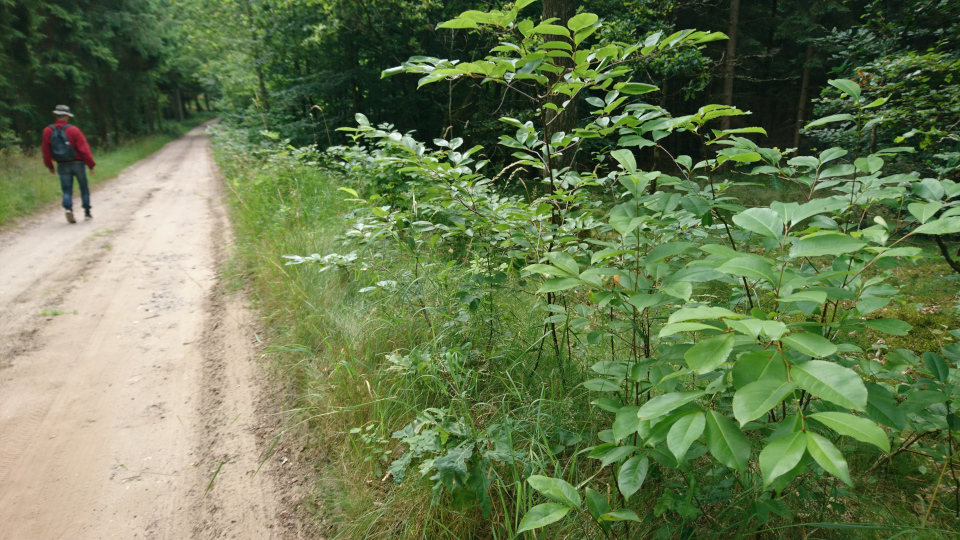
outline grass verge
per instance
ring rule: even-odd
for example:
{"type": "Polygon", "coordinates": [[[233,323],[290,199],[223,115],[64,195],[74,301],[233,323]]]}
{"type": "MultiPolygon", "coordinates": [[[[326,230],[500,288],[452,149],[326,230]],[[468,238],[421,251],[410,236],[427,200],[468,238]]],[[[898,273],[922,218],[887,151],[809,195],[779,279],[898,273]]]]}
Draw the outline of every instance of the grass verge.
{"type": "MultiPolygon", "coordinates": [[[[18,150],[4,149],[0,151],[0,227],[14,219],[30,215],[45,205],[60,199],[61,191],[58,176],[49,172],[44,166],[38,149],[23,153],[18,150]]],[[[89,183],[93,186],[116,177],[122,170],[157,151],[167,143],[185,133],[197,125],[216,116],[211,113],[201,113],[182,123],[168,121],[159,132],[127,142],[110,151],[93,150],[97,165],[95,175],[88,175],[89,183]]]]}

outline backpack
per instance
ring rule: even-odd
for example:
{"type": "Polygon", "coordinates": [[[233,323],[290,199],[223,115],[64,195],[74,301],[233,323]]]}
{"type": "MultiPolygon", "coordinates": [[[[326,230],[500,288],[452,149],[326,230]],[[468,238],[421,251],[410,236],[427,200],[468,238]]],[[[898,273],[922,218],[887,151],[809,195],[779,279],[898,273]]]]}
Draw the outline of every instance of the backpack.
{"type": "Polygon", "coordinates": [[[65,130],[71,125],[67,124],[61,128],[51,125],[52,131],[50,141],[51,154],[54,160],[60,162],[75,161],[75,151],[71,146],[66,135],[65,130]]]}

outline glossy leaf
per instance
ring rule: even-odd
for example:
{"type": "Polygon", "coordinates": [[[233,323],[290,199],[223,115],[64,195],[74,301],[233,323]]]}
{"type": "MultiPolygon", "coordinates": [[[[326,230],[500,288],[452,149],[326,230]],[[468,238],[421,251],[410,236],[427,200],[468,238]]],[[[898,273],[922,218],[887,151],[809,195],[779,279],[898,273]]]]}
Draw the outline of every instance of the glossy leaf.
{"type": "Polygon", "coordinates": [[[760,452],[759,463],[764,479],[764,488],[768,487],[776,479],[794,469],[803,457],[807,446],[806,435],[802,430],[788,434],[773,441],[760,452]]]}
{"type": "Polygon", "coordinates": [[[949,378],[949,365],[943,357],[938,354],[929,352],[923,354],[923,358],[924,364],[930,373],[933,376],[942,383],[946,383],[949,378]]]}
{"type": "Polygon", "coordinates": [[[517,534],[530,530],[537,529],[556,522],[565,517],[571,508],[558,503],[544,503],[531,508],[524,516],[521,520],[517,530],[517,534]]]}
{"type": "Polygon", "coordinates": [[[844,113],[846,114],[837,114],[818,119],[811,122],[804,127],[804,129],[808,129],[822,125],[835,122],[846,121],[855,121],[855,117],[853,115],[844,113]]]}
{"type": "Polygon", "coordinates": [[[888,334],[902,336],[906,336],[913,327],[909,323],[896,319],[884,318],[882,319],[877,319],[863,322],[866,327],[888,334]]]}
{"type": "Polygon", "coordinates": [[[842,234],[828,233],[802,238],[794,243],[790,250],[790,257],[794,258],[803,257],[837,256],[842,254],[855,252],[866,246],[866,244],[848,235],[842,234]]]}
{"type": "Polygon", "coordinates": [[[705,307],[681,308],[669,316],[668,323],[673,323],[694,320],[710,319],[729,318],[740,318],[744,317],[726,308],[709,306],[705,307]]]}
{"type": "Polygon", "coordinates": [[[539,475],[532,475],[527,481],[533,488],[549,499],[573,508],[581,508],[581,503],[580,496],[576,488],[562,479],[547,477],[539,475]]]}
{"type": "Polygon", "coordinates": [[[866,384],[868,392],[868,401],[866,407],[866,413],[869,418],[888,426],[898,430],[902,430],[906,427],[907,419],[903,412],[898,408],[896,400],[892,394],[886,389],[878,384],[872,383],[866,384]]]}
{"type": "Polygon", "coordinates": [[[738,226],[763,236],[778,239],[783,238],[784,226],[783,221],[777,212],[768,208],[752,208],[734,216],[733,220],[738,226]]]}
{"type": "Polygon", "coordinates": [[[595,520],[612,509],[609,504],[606,498],[598,492],[588,487],[585,492],[586,496],[586,501],[588,510],[595,520]]]}
{"type": "Polygon", "coordinates": [[[619,509],[600,516],[599,521],[629,521],[640,522],[639,518],[635,512],[629,509],[619,509]]]}
{"type": "Polygon", "coordinates": [[[840,451],[827,439],[817,434],[810,432],[806,432],[806,446],[807,450],[817,463],[825,470],[849,485],[854,485],[849,475],[849,471],[847,463],[840,451]]]}
{"type": "Polygon", "coordinates": [[[667,445],[678,461],[682,461],[692,443],[696,441],[704,431],[705,423],[705,415],[701,412],[686,415],[677,420],[670,429],[667,436],[667,445]]]}
{"type": "Polygon", "coordinates": [[[680,406],[693,401],[703,396],[707,392],[697,391],[673,392],[656,397],[644,404],[637,413],[638,417],[642,419],[650,419],[659,417],[672,411],[680,406]]]}
{"type": "Polygon", "coordinates": [[[684,358],[690,368],[702,374],[707,373],[714,370],[725,362],[729,356],[735,343],[735,335],[731,333],[725,333],[725,334],[702,340],[692,347],[684,354],[684,358]]]}
{"type": "Polygon", "coordinates": [[[809,416],[842,435],[849,436],[860,441],[872,444],[884,451],[889,453],[890,445],[886,434],[876,423],[864,418],[841,412],[823,412],[810,415],[809,416]]]}
{"type": "Polygon", "coordinates": [[[837,88],[855,100],[859,99],[861,95],[861,90],[857,83],[846,79],[839,79],[835,80],[829,80],[828,84],[837,88]]]}
{"type": "Polygon", "coordinates": [[[640,490],[648,473],[649,465],[649,459],[645,456],[638,456],[632,457],[623,464],[620,469],[617,481],[619,490],[627,501],[635,493],[640,490]]]}
{"type": "Polygon", "coordinates": [[[852,370],[827,361],[812,360],[792,367],[789,371],[793,381],[816,397],[826,400],[846,408],[861,411],[865,410],[867,399],[867,391],[862,380],[858,374],[852,370]]]}
{"type": "Polygon", "coordinates": [[[717,271],[745,277],[752,279],[763,279],[772,284],[778,283],[778,278],[770,264],[756,257],[739,257],[726,262],[716,269],[717,271]]]}
{"type": "Polygon", "coordinates": [[[590,13],[581,13],[570,18],[567,23],[567,27],[572,31],[576,32],[580,30],[596,23],[599,18],[596,14],[590,13]]]}
{"type": "Polygon", "coordinates": [[[796,384],[785,380],[766,379],[751,383],[738,390],[734,395],[732,405],[735,418],[740,422],[741,427],[750,421],[760,417],[777,405],[787,396],[791,394],[796,388],[796,384]]]}
{"type": "Polygon", "coordinates": [[[934,221],[928,222],[915,229],[913,233],[919,233],[935,235],[952,234],[960,232],[960,217],[944,217],[934,221]]]}
{"type": "Polygon", "coordinates": [[[837,346],[822,336],[806,332],[808,333],[797,333],[781,337],[780,341],[788,347],[801,353],[816,358],[828,357],[837,351],[837,346]]]}
{"type": "Polygon", "coordinates": [[[720,462],[728,467],[735,469],[741,472],[745,472],[748,465],[751,449],[749,441],[740,429],[730,420],[716,411],[710,410],[707,413],[705,432],[706,444],[711,454],[720,462]]]}

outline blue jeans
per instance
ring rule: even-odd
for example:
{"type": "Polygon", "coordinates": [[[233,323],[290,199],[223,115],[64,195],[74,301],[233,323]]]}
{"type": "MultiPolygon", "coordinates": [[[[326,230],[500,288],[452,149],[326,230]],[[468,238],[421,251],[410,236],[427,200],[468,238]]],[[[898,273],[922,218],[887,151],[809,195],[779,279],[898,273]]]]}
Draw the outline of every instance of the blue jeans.
{"type": "Polygon", "coordinates": [[[73,182],[74,176],[79,185],[82,201],[82,207],[89,212],[90,208],[90,197],[86,173],[86,167],[84,163],[79,161],[72,162],[61,162],[57,164],[57,170],[61,181],[61,185],[63,193],[63,199],[62,204],[65,209],[72,210],[73,205],[72,202],[73,182]]]}

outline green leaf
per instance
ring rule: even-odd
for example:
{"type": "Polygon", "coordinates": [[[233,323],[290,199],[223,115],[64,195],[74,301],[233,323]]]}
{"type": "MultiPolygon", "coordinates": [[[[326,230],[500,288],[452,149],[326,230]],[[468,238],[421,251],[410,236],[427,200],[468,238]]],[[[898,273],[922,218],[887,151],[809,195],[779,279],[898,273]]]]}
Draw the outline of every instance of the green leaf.
{"type": "Polygon", "coordinates": [[[570,33],[566,28],[558,25],[541,23],[529,31],[533,34],[540,34],[557,35],[569,37],[570,33]]]}
{"type": "Polygon", "coordinates": [[[439,24],[436,28],[453,29],[477,29],[478,27],[477,22],[467,19],[456,18],[456,19],[449,20],[439,24]]]}
{"type": "Polygon", "coordinates": [[[711,454],[719,461],[726,466],[737,470],[745,473],[749,460],[751,447],[749,441],[740,429],[730,420],[714,410],[708,410],[707,415],[705,432],[706,444],[711,454]]]}
{"type": "Polygon", "coordinates": [[[678,461],[682,461],[692,443],[696,441],[704,431],[705,423],[705,417],[703,413],[699,413],[685,415],[676,421],[670,429],[667,436],[667,445],[678,461]]]}
{"type": "Polygon", "coordinates": [[[684,322],[685,321],[698,319],[743,318],[744,316],[725,308],[709,306],[702,307],[682,308],[673,313],[668,319],[668,323],[684,322]]]}
{"type": "Polygon", "coordinates": [[[739,226],[745,229],[761,235],[779,240],[783,237],[784,229],[784,224],[781,218],[777,212],[768,208],[751,208],[734,216],[733,221],[739,226]]]}
{"type": "Polygon", "coordinates": [[[661,338],[683,332],[693,332],[707,330],[717,330],[717,327],[699,323],[684,322],[680,323],[669,324],[662,327],[658,335],[661,338]]]}
{"type": "Polygon", "coordinates": [[[630,445],[612,447],[600,455],[595,456],[591,454],[591,457],[601,460],[601,467],[605,467],[626,457],[631,455],[638,450],[638,447],[630,445]]]}
{"type": "Polygon", "coordinates": [[[635,433],[639,430],[643,421],[637,415],[639,408],[638,406],[624,406],[617,411],[612,428],[614,439],[618,442],[635,433]]]}
{"type": "Polygon", "coordinates": [[[943,357],[935,353],[929,352],[923,353],[923,359],[924,363],[931,375],[932,375],[942,383],[946,383],[949,377],[949,365],[943,357]]]}
{"type": "Polygon", "coordinates": [[[570,18],[567,23],[567,27],[572,31],[575,32],[592,25],[596,23],[599,19],[598,15],[591,13],[582,13],[570,18]]]}
{"type": "Polygon", "coordinates": [[[564,517],[572,508],[556,503],[544,503],[531,508],[524,516],[520,522],[516,532],[518,535],[523,532],[540,528],[558,521],[564,517]]]}
{"type": "Polygon", "coordinates": [[[864,325],[872,329],[888,334],[902,336],[906,336],[913,327],[908,323],[897,319],[887,318],[880,319],[870,320],[864,322],[864,325]]]}
{"type": "Polygon", "coordinates": [[[790,257],[795,258],[803,257],[834,256],[855,252],[867,245],[846,234],[827,232],[805,237],[795,242],[790,250],[790,257]]]}
{"type": "Polygon", "coordinates": [[[816,420],[840,434],[848,436],[863,442],[873,444],[885,452],[890,453],[890,444],[885,432],[875,423],[867,419],[842,412],[821,412],[807,416],[816,420]]]}
{"type": "Polygon", "coordinates": [[[766,413],[794,391],[796,387],[795,383],[771,378],[757,381],[746,385],[738,390],[733,397],[733,412],[741,427],[750,421],[760,417],[766,413]]]}
{"type": "Polygon", "coordinates": [[[650,400],[641,407],[637,414],[640,419],[650,419],[659,417],[672,411],[680,406],[693,401],[706,394],[706,391],[685,391],[683,392],[673,392],[656,397],[650,400]]]}
{"type": "Polygon", "coordinates": [[[906,426],[906,417],[903,412],[899,410],[895,397],[885,388],[875,383],[866,384],[868,392],[868,400],[866,408],[866,413],[871,419],[898,430],[903,430],[906,426]]]}
{"type": "Polygon", "coordinates": [[[562,479],[547,477],[539,475],[534,475],[527,479],[530,486],[552,501],[557,502],[572,508],[581,508],[581,498],[576,488],[562,479]]]}
{"type": "Polygon", "coordinates": [[[608,379],[594,378],[581,383],[584,387],[591,391],[608,392],[621,390],[620,385],[608,379]]]}
{"type": "Polygon", "coordinates": [[[817,463],[825,470],[851,486],[853,485],[849,475],[848,465],[840,451],[827,439],[817,434],[808,431],[806,434],[806,446],[807,450],[817,463]]]}
{"type": "Polygon", "coordinates": [[[849,205],[848,201],[836,198],[825,198],[823,199],[815,199],[801,205],[794,211],[790,219],[791,225],[795,225],[808,218],[817,215],[844,209],[849,205]]]}
{"type": "Polygon", "coordinates": [[[547,252],[546,256],[553,264],[562,269],[571,275],[576,276],[580,274],[579,266],[571,256],[564,252],[547,252]]]}
{"type": "Polygon", "coordinates": [[[644,265],[648,265],[682,253],[696,247],[696,244],[689,242],[671,242],[669,243],[660,245],[656,247],[649,252],[644,260],[644,265]]]}
{"type": "Polygon", "coordinates": [[[591,515],[596,519],[602,515],[610,511],[611,507],[605,497],[598,492],[590,488],[586,488],[586,500],[588,509],[591,515]]]}
{"type": "Polygon", "coordinates": [[[835,80],[829,80],[828,84],[837,88],[855,100],[859,100],[861,94],[861,90],[858,84],[852,81],[845,79],[837,79],[835,80]]]}
{"type": "Polygon", "coordinates": [[[632,457],[621,466],[617,481],[619,489],[625,500],[629,500],[630,496],[639,491],[647,475],[649,467],[649,459],[645,456],[641,456],[637,455],[632,457]]]}
{"type": "Polygon", "coordinates": [[[806,125],[803,129],[810,129],[810,128],[830,123],[842,121],[855,121],[855,117],[850,114],[837,114],[818,119],[806,125]]]}
{"type": "Polygon", "coordinates": [[[569,276],[570,272],[560,268],[550,265],[538,264],[534,264],[523,268],[524,272],[553,276],[569,276]]]}
{"type": "Polygon", "coordinates": [[[716,269],[717,271],[745,277],[753,279],[763,279],[774,285],[779,282],[772,266],[760,258],[754,257],[739,257],[726,262],[716,269]]]}
{"type": "Polygon", "coordinates": [[[908,205],[909,212],[922,224],[926,222],[938,212],[942,209],[942,204],[938,202],[932,203],[912,203],[908,205]]]}
{"type": "Polygon", "coordinates": [[[722,335],[702,340],[691,348],[684,354],[684,358],[690,368],[702,374],[710,372],[714,370],[725,362],[732,350],[735,343],[736,336],[730,332],[722,335]]]}
{"type": "Polygon", "coordinates": [[[862,380],[858,374],[852,370],[830,362],[815,360],[793,366],[790,370],[790,376],[800,387],[817,397],[844,407],[863,412],[867,401],[867,391],[862,380]]]}
{"type": "Polygon", "coordinates": [[[537,293],[540,294],[552,292],[556,292],[570,289],[584,284],[583,282],[576,278],[560,278],[558,279],[549,279],[538,289],[537,293]]]}
{"type": "Polygon", "coordinates": [[[812,357],[819,358],[830,356],[837,351],[837,346],[825,338],[821,336],[811,333],[799,333],[782,337],[780,341],[792,349],[812,357]]]}
{"type": "Polygon", "coordinates": [[[686,281],[682,282],[668,283],[661,286],[658,290],[661,292],[685,301],[689,301],[693,291],[693,287],[691,283],[686,281]]]}
{"type": "Polygon", "coordinates": [[[769,487],[774,480],[794,469],[803,457],[807,445],[805,433],[797,431],[789,434],[772,441],[760,452],[759,463],[764,479],[764,488],[769,487]]]}
{"type": "Polygon", "coordinates": [[[869,157],[856,159],[854,163],[855,167],[866,174],[872,174],[880,170],[885,163],[881,157],[874,155],[867,156],[869,157]]]}
{"type": "Polygon", "coordinates": [[[915,233],[929,234],[933,235],[954,234],[960,232],[960,217],[944,217],[931,222],[928,222],[922,225],[913,231],[915,233]]]}
{"type": "Polygon", "coordinates": [[[627,509],[620,509],[615,511],[607,513],[601,516],[598,521],[629,521],[640,522],[640,519],[634,511],[627,509]]]}
{"type": "Polygon", "coordinates": [[[614,87],[623,94],[634,95],[640,95],[652,92],[659,91],[658,87],[652,85],[640,83],[620,83],[614,87]]]}
{"type": "Polygon", "coordinates": [[[798,291],[786,297],[778,299],[782,303],[788,303],[806,301],[821,304],[825,303],[827,299],[827,293],[822,291],[813,291],[801,290],[803,291],[798,291]]]}
{"type": "Polygon", "coordinates": [[[625,149],[618,149],[611,152],[609,155],[615,159],[622,167],[626,171],[631,173],[636,172],[637,168],[636,161],[632,151],[625,149]]]}

